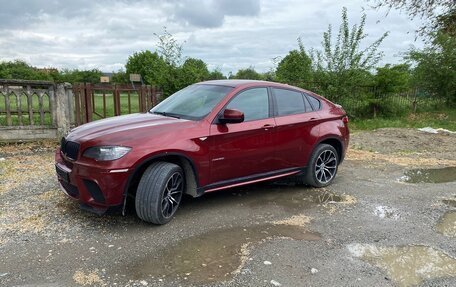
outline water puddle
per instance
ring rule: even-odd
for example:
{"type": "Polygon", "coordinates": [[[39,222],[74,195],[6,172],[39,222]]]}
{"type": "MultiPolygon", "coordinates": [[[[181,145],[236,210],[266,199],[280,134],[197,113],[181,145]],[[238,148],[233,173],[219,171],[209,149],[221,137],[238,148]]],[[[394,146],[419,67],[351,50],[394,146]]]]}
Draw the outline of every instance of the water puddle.
{"type": "MultiPolygon", "coordinates": [[[[347,201],[348,196],[336,194],[328,190],[322,189],[307,189],[300,186],[290,186],[274,184],[268,188],[268,192],[257,197],[248,203],[249,206],[254,207],[264,207],[268,205],[280,206],[292,211],[295,210],[300,210],[303,208],[309,208],[318,204],[328,204],[339,203],[347,201]]],[[[257,196],[264,191],[258,190],[257,196]]]]}
{"type": "Polygon", "coordinates": [[[414,169],[406,171],[403,176],[398,180],[402,182],[413,183],[442,183],[456,181],[456,167],[445,167],[447,168],[431,169],[414,169]]]}
{"type": "Polygon", "coordinates": [[[207,283],[227,280],[233,277],[241,268],[249,256],[249,246],[274,237],[285,237],[297,240],[320,240],[319,234],[309,232],[301,226],[290,224],[274,224],[270,223],[245,227],[235,227],[216,230],[182,240],[175,245],[167,247],[163,251],[151,254],[130,267],[126,267],[130,277],[137,279],[147,279],[152,277],[157,280],[164,281],[183,281],[197,283],[207,283]]]}
{"type": "Polygon", "coordinates": [[[453,200],[452,198],[447,199],[443,199],[442,202],[443,203],[451,207],[455,207],[456,209],[456,196],[453,200]]]}
{"type": "Polygon", "coordinates": [[[440,233],[446,236],[451,237],[456,237],[456,211],[448,211],[441,217],[436,227],[436,230],[440,233]]]}
{"type": "Polygon", "coordinates": [[[380,247],[367,244],[353,244],[348,246],[348,250],[356,257],[360,258],[385,270],[390,278],[399,286],[412,286],[420,284],[424,279],[431,279],[452,277],[456,277],[456,260],[441,251],[425,246],[380,247]]]}

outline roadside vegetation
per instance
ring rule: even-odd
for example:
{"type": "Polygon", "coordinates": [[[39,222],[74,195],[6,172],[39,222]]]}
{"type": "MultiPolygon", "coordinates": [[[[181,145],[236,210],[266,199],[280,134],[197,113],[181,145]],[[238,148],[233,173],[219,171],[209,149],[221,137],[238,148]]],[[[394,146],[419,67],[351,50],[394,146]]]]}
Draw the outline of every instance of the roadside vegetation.
{"type": "MultiPolygon", "coordinates": [[[[405,54],[401,63],[378,65],[383,56],[380,46],[389,33],[381,34],[374,42],[366,43],[367,35],[364,31],[367,16],[362,14],[358,23],[349,23],[347,9],[342,9],[340,26],[336,29],[330,26],[322,35],[322,46],[318,49],[307,49],[302,39],[298,38],[296,47],[284,56],[272,59],[275,65],[269,72],[260,73],[252,66],[224,75],[218,68],[210,72],[204,60],[183,56],[184,43],[178,42],[165,28],[162,34],[155,34],[157,45],[155,50],[138,51],[129,56],[124,69],[113,73],[111,79],[112,83],[129,83],[128,74],[140,74],[144,83],[160,87],[165,97],[193,83],[206,80],[225,79],[250,79],[283,82],[313,91],[343,106],[349,115],[353,126],[360,129],[372,129],[380,127],[413,127],[431,125],[455,130],[456,88],[456,3],[451,0],[422,2],[411,0],[368,0],[374,8],[385,7],[404,10],[411,18],[420,17],[424,19],[426,24],[417,31],[417,37],[425,37],[427,44],[422,50],[412,48],[405,54]]],[[[98,83],[102,72],[98,70],[81,71],[77,70],[37,69],[20,60],[11,62],[0,62],[0,79],[21,79],[46,80],[72,83],[83,82],[98,83]]]]}

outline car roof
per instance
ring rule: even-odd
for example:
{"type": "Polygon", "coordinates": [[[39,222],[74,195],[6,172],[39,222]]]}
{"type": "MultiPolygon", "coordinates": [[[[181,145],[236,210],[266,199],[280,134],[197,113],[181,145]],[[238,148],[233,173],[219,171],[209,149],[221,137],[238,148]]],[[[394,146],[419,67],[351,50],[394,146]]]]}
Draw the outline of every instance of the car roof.
{"type": "Polygon", "coordinates": [[[323,97],[311,91],[301,88],[283,83],[278,83],[276,82],[257,80],[231,79],[225,80],[213,80],[196,83],[197,84],[202,84],[215,85],[226,86],[235,88],[243,86],[248,87],[258,85],[265,85],[273,87],[289,89],[298,90],[304,92],[320,99],[324,99],[323,97]]]}
{"type": "Polygon", "coordinates": [[[249,85],[261,84],[274,85],[281,85],[285,86],[287,85],[267,81],[255,80],[229,79],[231,80],[226,79],[228,80],[214,80],[206,81],[198,83],[199,84],[206,84],[217,85],[233,87],[235,88],[240,86],[249,85]]]}

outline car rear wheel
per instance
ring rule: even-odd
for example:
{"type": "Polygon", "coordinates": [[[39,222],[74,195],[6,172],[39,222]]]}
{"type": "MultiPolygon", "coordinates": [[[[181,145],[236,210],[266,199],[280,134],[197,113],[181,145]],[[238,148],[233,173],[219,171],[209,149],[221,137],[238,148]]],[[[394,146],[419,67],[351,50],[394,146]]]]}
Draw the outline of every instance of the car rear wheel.
{"type": "Polygon", "coordinates": [[[310,159],[308,165],[306,173],[304,177],[304,183],[305,183],[314,187],[322,187],[330,185],[333,181],[336,175],[338,167],[338,156],[337,152],[333,146],[326,144],[319,144],[316,148],[312,154],[310,159]]]}
{"type": "Polygon", "coordinates": [[[185,182],[182,169],[177,165],[166,162],[156,162],[149,166],[145,171],[140,180],[137,191],[135,201],[136,212],[139,218],[145,221],[157,224],[165,224],[171,220],[178,208],[183,194],[185,182]]]}

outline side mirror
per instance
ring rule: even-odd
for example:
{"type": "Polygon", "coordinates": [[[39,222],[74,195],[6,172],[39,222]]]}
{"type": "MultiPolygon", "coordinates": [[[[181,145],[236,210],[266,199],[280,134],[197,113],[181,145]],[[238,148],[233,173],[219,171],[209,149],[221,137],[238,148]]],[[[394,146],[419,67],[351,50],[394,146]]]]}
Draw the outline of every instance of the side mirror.
{"type": "Polygon", "coordinates": [[[225,109],[223,113],[224,114],[219,117],[219,123],[225,124],[228,123],[240,123],[244,121],[244,113],[238,110],[234,109],[225,109]]]}

